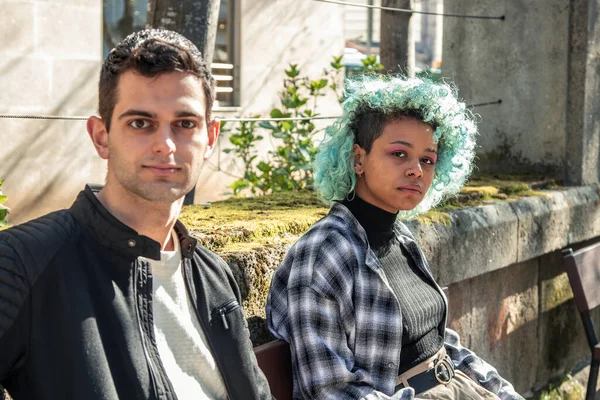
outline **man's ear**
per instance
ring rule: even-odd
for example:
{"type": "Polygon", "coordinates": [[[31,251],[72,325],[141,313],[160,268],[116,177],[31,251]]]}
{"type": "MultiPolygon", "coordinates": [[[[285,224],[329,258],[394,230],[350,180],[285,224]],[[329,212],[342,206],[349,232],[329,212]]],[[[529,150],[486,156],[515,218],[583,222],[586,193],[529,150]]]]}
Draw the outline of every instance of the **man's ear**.
{"type": "Polygon", "coordinates": [[[102,159],[109,159],[108,142],[108,133],[104,121],[100,118],[95,116],[91,116],[87,121],[86,128],[87,126],[87,131],[98,154],[102,159]]]}
{"type": "Polygon", "coordinates": [[[220,131],[220,122],[218,119],[214,119],[208,123],[207,128],[208,139],[207,146],[204,157],[204,160],[207,160],[211,155],[213,150],[216,145],[217,141],[220,131]]]}

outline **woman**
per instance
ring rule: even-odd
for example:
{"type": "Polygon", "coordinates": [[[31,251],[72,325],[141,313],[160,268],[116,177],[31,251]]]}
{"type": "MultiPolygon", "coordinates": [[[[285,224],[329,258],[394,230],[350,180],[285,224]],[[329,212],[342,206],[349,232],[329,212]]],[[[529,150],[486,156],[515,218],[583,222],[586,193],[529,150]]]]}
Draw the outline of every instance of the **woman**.
{"type": "Polygon", "coordinates": [[[273,334],[291,344],[295,399],[411,399],[415,397],[422,399],[523,399],[494,369],[461,345],[457,333],[446,329],[447,301],[431,274],[421,250],[406,227],[398,220],[424,212],[442,200],[445,195],[457,192],[470,174],[474,153],[476,128],[473,120],[450,86],[423,79],[409,79],[397,77],[365,76],[347,84],[343,115],[327,131],[315,163],[315,186],[324,200],[332,202],[329,214],[313,226],[291,249],[274,275],[267,303],[268,325],[273,334]]]}

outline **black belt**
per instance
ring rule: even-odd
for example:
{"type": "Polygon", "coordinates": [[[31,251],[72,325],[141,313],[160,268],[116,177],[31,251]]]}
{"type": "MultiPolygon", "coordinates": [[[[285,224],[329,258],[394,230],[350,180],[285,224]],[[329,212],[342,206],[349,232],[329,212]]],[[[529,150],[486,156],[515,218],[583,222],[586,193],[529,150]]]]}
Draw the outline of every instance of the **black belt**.
{"type": "MultiPolygon", "coordinates": [[[[450,358],[446,355],[445,357],[435,363],[433,367],[426,371],[414,376],[407,380],[408,386],[413,388],[415,390],[415,394],[420,394],[440,384],[447,384],[455,377],[454,366],[450,358]]],[[[395,391],[401,390],[404,386],[402,383],[396,386],[395,391]]]]}

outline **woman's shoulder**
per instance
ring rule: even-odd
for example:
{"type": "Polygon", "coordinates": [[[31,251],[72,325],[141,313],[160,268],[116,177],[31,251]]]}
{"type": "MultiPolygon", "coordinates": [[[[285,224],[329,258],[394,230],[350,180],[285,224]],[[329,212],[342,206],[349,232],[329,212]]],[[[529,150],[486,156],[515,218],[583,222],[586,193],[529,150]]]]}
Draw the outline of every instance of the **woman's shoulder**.
{"type": "Polygon", "coordinates": [[[326,276],[335,276],[341,273],[352,275],[352,271],[359,261],[364,258],[367,251],[366,237],[364,241],[353,225],[352,219],[332,206],[329,214],[317,222],[291,247],[276,273],[280,277],[285,277],[289,285],[301,285],[314,284],[315,280],[320,281],[326,276]]]}
{"type": "Polygon", "coordinates": [[[300,238],[293,247],[313,246],[318,248],[322,242],[334,242],[341,245],[363,246],[367,244],[366,234],[348,209],[335,201],[331,206],[329,213],[324,217],[318,221],[305,233],[300,238]]]}

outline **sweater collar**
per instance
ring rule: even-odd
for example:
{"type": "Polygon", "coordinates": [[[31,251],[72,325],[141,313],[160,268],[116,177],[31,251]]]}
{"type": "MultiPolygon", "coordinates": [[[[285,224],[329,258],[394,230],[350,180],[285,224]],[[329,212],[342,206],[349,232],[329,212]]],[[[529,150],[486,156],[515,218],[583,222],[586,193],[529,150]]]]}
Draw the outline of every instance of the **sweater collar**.
{"type": "MultiPolygon", "coordinates": [[[[96,194],[101,190],[102,186],[98,185],[86,185],[85,189],[80,193],[70,209],[75,218],[91,235],[96,240],[106,246],[126,254],[138,257],[142,256],[156,260],[160,260],[160,244],[154,240],[146,236],[138,234],[135,230],[121,222],[108,211],[97,198],[96,194]]],[[[180,242],[182,257],[191,258],[198,240],[190,236],[184,225],[178,220],[174,227],[180,242]]]]}
{"type": "Polygon", "coordinates": [[[394,225],[398,214],[388,212],[374,205],[365,201],[356,195],[353,200],[343,200],[340,202],[348,208],[363,227],[367,235],[369,242],[373,248],[377,248],[395,238],[394,225]]]}

